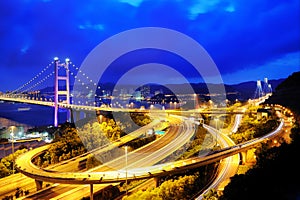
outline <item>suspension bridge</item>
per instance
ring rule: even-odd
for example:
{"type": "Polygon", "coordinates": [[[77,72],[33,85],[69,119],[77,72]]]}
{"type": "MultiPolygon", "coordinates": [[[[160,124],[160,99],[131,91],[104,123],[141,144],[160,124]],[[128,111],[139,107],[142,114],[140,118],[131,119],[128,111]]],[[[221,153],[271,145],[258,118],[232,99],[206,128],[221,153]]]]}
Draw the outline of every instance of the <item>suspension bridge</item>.
{"type": "MultiPolygon", "coordinates": [[[[50,63],[39,73],[29,81],[15,90],[0,96],[0,100],[16,102],[46,106],[50,106],[54,108],[54,126],[58,126],[58,116],[59,108],[68,110],[68,120],[72,119],[72,110],[124,112],[149,112],[149,110],[143,109],[137,109],[129,106],[127,107],[112,107],[111,105],[99,104],[95,101],[96,94],[88,98],[76,101],[73,100],[72,86],[79,73],[85,79],[77,80],[85,89],[89,90],[91,86],[99,88],[98,83],[90,78],[68,59],[63,62],[56,58],[50,63]]],[[[31,151],[32,154],[25,154],[17,160],[16,166],[19,171],[32,178],[36,179],[37,188],[41,187],[42,181],[46,181],[76,184],[90,184],[91,188],[91,200],[93,195],[93,184],[106,183],[111,183],[130,180],[142,179],[152,177],[157,177],[174,173],[178,173],[188,169],[192,169],[221,159],[238,153],[246,150],[254,145],[251,142],[251,146],[233,146],[218,155],[214,154],[209,157],[201,158],[195,158],[166,164],[138,169],[127,170],[127,166],[124,174],[119,171],[80,173],[62,173],[43,170],[32,165],[31,161],[33,157],[40,153],[41,149],[36,149],[36,151],[31,151]]],[[[187,135],[193,135],[194,131],[193,125],[194,121],[189,121],[189,118],[184,118],[185,126],[181,127],[189,134],[181,134],[183,145],[187,135]]],[[[180,110],[179,112],[186,112],[190,114],[196,112],[201,114],[208,111],[201,112],[194,104],[196,108],[188,110],[180,110]]],[[[229,113],[223,109],[218,110],[210,111],[207,113],[222,114],[229,113]]],[[[168,110],[151,110],[151,112],[166,112],[175,113],[176,109],[168,110]]],[[[246,111],[235,111],[230,114],[242,114],[246,111]]],[[[258,90],[261,91],[261,85],[258,83],[258,90]]],[[[282,128],[282,123],[276,132],[276,133],[282,128]]],[[[212,130],[217,135],[218,131],[212,130]]],[[[176,143],[176,147],[181,146],[176,143]]],[[[173,141],[178,142],[178,139],[173,141]]],[[[171,149],[170,152],[175,151],[171,149]]]]}
{"type": "MultiPolygon", "coordinates": [[[[155,112],[176,113],[177,112],[191,114],[196,112],[201,114],[229,114],[227,109],[225,108],[214,109],[213,111],[205,111],[198,108],[195,99],[194,109],[182,110],[184,109],[150,109],[154,107],[147,109],[134,107],[128,101],[126,105],[120,105],[117,100],[116,105],[111,105],[111,99],[116,97],[113,97],[107,95],[105,90],[96,81],[92,79],[68,58],[67,57],[62,63],[57,56],[54,60],[47,65],[31,79],[26,83],[14,90],[0,95],[0,100],[5,101],[16,102],[54,107],[54,126],[57,127],[58,123],[59,109],[63,109],[67,111],[66,121],[74,122],[74,116],[76,117],[75,121],[80,118],[80,112],[84,112],[84,116],[88,112],[94,111],[98,112],[102,111],[115,112],[150,112],[148,111],[155,112]],[[72,91],[76,80],[82,90],[83,91],[72,91]],[[91,88],[97,88],[97,91],[92,92],[91,88]]],[[[261,99],[272,92],[271,86],[265,77],[263,89],[261,82],[257,80],[257,88],[255,92],[254,99],[261,99]]],[[[243,111],[233,111],[235,112],[230,114],[243,114],[243,111]]]]}
{"type": "MultiPolygon", "coordinates": [[[[101,96],[96,94],[90,98],[83,92],[81,96],[77,102],[73,101],[73,95],[71,91],[78,74],[85,78],[76,80],[88,91],[93,86],[97,86],[100,90],[100,86],[83,72],[67,58],[62,63],[56,56],[53,61],[44,68],[35,76],[30,80],[13,91],[0,95],[0,100],[5,101],[17,102],[37,105],[54,107],[54,126],[58,126],[58,118],[59,108],[67,109],[67,120],[72,122],[72,110],[101,111],[128,112],[135,112],[137,109],[129,108],[125,109],[121,107],[122,106],[114,108],[106,104],[100,104],[95,101],[96,97],[101,100],[101,96]]],[[[110,98],[105,96],[102,98],[110,98]]]]}

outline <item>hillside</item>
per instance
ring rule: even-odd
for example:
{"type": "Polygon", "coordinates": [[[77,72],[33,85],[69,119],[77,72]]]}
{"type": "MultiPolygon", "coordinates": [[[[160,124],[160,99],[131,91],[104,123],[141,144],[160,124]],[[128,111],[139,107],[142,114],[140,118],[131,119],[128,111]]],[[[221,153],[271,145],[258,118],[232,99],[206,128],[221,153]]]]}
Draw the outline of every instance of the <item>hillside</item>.
{"type": "Polygon", "coordinates": [[[299,115],[300,113],[300,88],[299,90],[300,82],[300,70],[299,72],[295,72],[280,84],[277,86],[276,90],[273,94],[266,102],[266,103],[273,104],[280,104],[284,106],[289,108],[299,115]]]}
{"type": "MultiPolygon", "coordinates": [[[[244,82],[236,84],[230,84],[232,85],[227,84],[223,85],[223,84],[202,83],[198,83],[170,84],[162,85],[153,83],[145,84],[150,87],[150,91],[153,95],[155,91],[161,90],[164,94],[168,94],[172,93],[171,88],[176,88],[176,92],[182,94],[188,94],[190,91],[186,89],[192,87],[195,93],[200,94],[208,94],[209,92],[208,87],[213,91],[219,91],[224,85],[227,95],[227,99],[232,100],[238,99],[242,101],[246,101],[255,97],[255,93],[257,86],[256,81],[251,81],[247,82],[244,82]]],[[[114,89],[115,84],[111,83],[107,83],[103,84],[100,84],[100,87],[105,90],[119,92],[114,89]]],[[[269,80],[268,82],[272,87],[274,92],[276,87],[282,83],[286,79],[280,79],[276,80],[269,80]]],[[[129,91],[132,89],[137,90],[142,86],[132,85],[120,85],[119,88],[125,89],[125,91],[129,91]]],[[[49,87],[41,90],[41,93],[45,93],[53,96],[54,87],[49,87]]],[[[81,91],[85,91],[85,87],[83,87],[81,91]]],[[[99,95],[101,95],[101,91],[98,90],[99,95]]],[[[264,82],[262,82],[262,87],[264,86],[264,82]]],[[[71,89],[74,87],[71,85],[71,89]]]]}

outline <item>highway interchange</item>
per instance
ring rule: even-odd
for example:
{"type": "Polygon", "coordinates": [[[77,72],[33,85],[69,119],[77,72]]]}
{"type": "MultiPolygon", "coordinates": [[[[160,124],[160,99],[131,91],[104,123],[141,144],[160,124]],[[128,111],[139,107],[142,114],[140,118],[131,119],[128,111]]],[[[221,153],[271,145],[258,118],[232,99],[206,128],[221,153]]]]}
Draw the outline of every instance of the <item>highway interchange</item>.
{"type": "MultiPolygon", "coordinates": [[[[140,166],[147,166],[155,164],[169,155],[179,148],[193,137],[195,129],[194,128],[194,124],[186,122],[183,123],[188,127],[182,126],[177,126],[181,123],[180,117],[175,116],[170,119],[175,125],[171,125],[169,132],[157,140],[135,151],[128,154],[128,168],[136,168],[140,166]]],[[[72,183],[82,183],[83,179],[85,180],[84,183],[99,183],[100,177],[104,182],[108,179],[108,183],[115,182],[120,182],[114,177],[119,177],[124,179],[124,163],[125,158],[123,157],[117,159],[105,164],[105,165],[98,168],[94,168],[92,173],[55,173],[55,175],[50,171],[45,171],[35,166],[33,166],[28,157],[24,156],[24,161],[21,156],[16,164],[21,163],[23,170],[24,168],[24,162],[28,161],[26,168],[29,168],[35,172],[30,172],[31,175],[27,174],[26,169],[22,172],[34,178],[41,179],[42,175],[43,176],[42,180],[50,181],[51,179],[55,180],[52,182],[61,182],[56,180],[62,180],[62,183],[66,183],[67,179],[68,184],[70,180],[73,180],[72,183]],[[112,169],[115,171],[110,171],[104,174],[103,172],[112,169]],[[115,170],[118,169],[123,170],[123,172],[117,171],[115,170]],[[35,177],[38,173],[39,178],[35,177]],[[65,177],[66,181],[62,178],[65,177]],[[101,174],[101,177],[98,175],[101,174]]],[[[66,191],[61,187],[69,187],[68,191],[71,187],[67,186],[56,186],[54,190],[56,195],[59,191],[66,191]]],[[[43,198],[43,194],[48,192],[42,192],[38,198],[43,198]]],[[[33,151],[30,153],[35,154],[42,149],[36,150],[35,148],[36,152],[33,151]]],[[[130,172],[128,169],[128,179],[130,179],[130,172]]],[[[95,185],[96,190],[98,186],[95,185]]],[[[100,187],[104,187],[101,184],[100,187]]],[[[79,190],[77,187],[75,190],[79,190]]],[[[48,148],[44,147],[46,149],[48,148]]]]}
{"type": "MultiPolygon", "coordinates": [[[[282,120],[279,127],[271,133],[261,138],[248,142],[244,144],[236,145],[226,135],[222,134],[217,130],[209,126],[203,125],[210,133],[218,139],[218,144],[225,150],[207,156],[156,165],[155,164],[175,151],[188,142],[194,135],[194,130],[195,122],[186,118],[179,116],[172,115],[169,132],[159,139],[153,142],[148,145],[133,152],[127,153],[128,164],[126,169],[124,156],[86,172],[72,172],[73,170],[66,170],[67,166],[76,166],[73,162],[79,162],[75,159],[64,165],[58,165],[51,169],[42,169],[32,164],[30,158],[38,155],[42,151],[47,149],[47,146],[32,150],[17,159],[16,166],[19,171],[32,178],[28,178],[23,175],[19,174],[14,175],[20,183],[21,188],[22,184],[29,185],[33,188],[35,187],[33,178],[39,180],[47,182],[54,182],[50,189],[46,188],[33,194],[24,199],[69,199],[71,194],[78,198],[78,195],[89,196],[90,184],[94,184],[93,190],[96,191],[111,184],[115,184],[127,180],[134,180],[166,175],[172,173],[179,173],[184,170],[193,168],[217,161],[221,161],[219,172],[215,180],[209,188],[215,188],[235,174],[240,160],[239,152],[244,151],[271,137],[275,134],[278,134],[284,125],[284,121],[282,120]],[[80,185],[65,184],[65,183],[78,184],[80,185]]],[[[235,122],[232,128],[232,132],[236,131],[241,119],[241,113],[235,116],[235,122]]],[[[201,194],[198,198],[201,199],[201,194]]]]}

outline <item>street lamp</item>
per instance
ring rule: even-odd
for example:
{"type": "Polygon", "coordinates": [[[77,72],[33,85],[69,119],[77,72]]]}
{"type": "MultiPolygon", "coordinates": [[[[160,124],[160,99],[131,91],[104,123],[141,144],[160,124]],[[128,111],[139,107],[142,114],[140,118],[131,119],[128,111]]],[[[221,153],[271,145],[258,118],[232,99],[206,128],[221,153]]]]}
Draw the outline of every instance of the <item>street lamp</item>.
{"type": "Polygon", "coordinates": [[[128,158],[128,146],[125,146],[125,168],[126,182],[126,188],[125,186],[126,193],[126,197],[127,195],[127,183],[128,185],[127,178],[127,172],[128,158]]]}
{"type": "Polygon", "coordinates": [[[12,147],[12,157],[13,157],[12,161],[13,163],[12,168],[12,172],[14,175],[14,130],[15,126],[11,126],[10,135],[11,135],[12,147]]]}
{"type": "Polygon", "coordinates": [[[197,94],[195,93],[193,94],[194,98],[194,109],[197,109],[196,100],[197,102],[197,94]]]}
{"type": "Polygon", "coordinates": [[[217,145],[218,133],[219,133],[218,126],[219,118],[215,118],[216,124],[216,128],[217,132],[216,133],[216,147],[217,145]]]}

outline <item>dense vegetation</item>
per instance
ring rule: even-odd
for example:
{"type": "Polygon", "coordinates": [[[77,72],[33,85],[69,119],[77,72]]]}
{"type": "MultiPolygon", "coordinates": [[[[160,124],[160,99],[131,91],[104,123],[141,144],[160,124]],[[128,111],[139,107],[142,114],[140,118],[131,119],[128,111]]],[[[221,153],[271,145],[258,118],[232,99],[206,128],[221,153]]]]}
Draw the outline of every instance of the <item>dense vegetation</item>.
{"type": "Polygon", "coordinates": [[[158,187],[153,188],[151,187],[144,191],[141,190],[126,197],[123,197],[123,200],[143,200],[147,199],[164,200],[175,200],[173,199],[187,200],[192,199],[198,193],[202,190],[211,178],[209,175],[215,174],[216,164],[209,164],[211,165],[204,166],[194,170],[189,170],[182,174],[165,177],[160,180],[163,183],[158,187]]]}
{"type": "MultiPolygon", "coordinates": [[[[292,140],[291,144],[283,143],[278,147],[268,148],[264,143],[257,152],[257,164],[251,169],[244,174],[236,175],[232,177],[230,182],[225,188],[223,192],[219,197],[215,192],[214,196],[221,200],[234,200],[272,199],[281,200],[298,199],[300,195],[300,174],[297,163],[298,155],[300,151],[300,129],[298,124],[292,130],[291,136],[292,140]]],[[[213,198],[210,196],[205,199],[213,198]]]]}
{"type": "Polygon", "coordinates": [[[26,148],[16,150],[14,154],[11,154],[7,156],[2,158],[0,162],[0,178],[2,178],[10,175],[17,172],[18,171],[13,170],[13,165],[16,158],[20,155],[28,151],[26,148]]]}
{"type": "Polygon", "coordinates": [[[55,138],[46,152],[41,155],[34,160],[35,164],[42,167],[46,167],[52,164],[55,164],[61,161],[66,160],[79,155],[86,152],[86,149],[81,141],[73,124],[70,123],[66,123],[62,125],[62,126],[58,131],[55,138]]]}
{"type": "Polygon", "coordinates": [[[224,189],[223,194],[219,194],[215,191],[210,191],[204,199],[237,200],[241,199],[246,200],[260,199],[289,200],[299,199],[300,195],[300,174],[298,164],[298,160],[300,149],[300,128],[299,123],[300,115],[300,94],[298,89],[300,82],[300,72],[296,72],[290,76],[276,88],[275,92],[264,104],[279,104],[289,108],[293,111],[296,121],[290,135],[291,141],[289,144],[286,140],[279,140],[281,144],[276,146],[271,145],[271,142],[266,143],[256,150],[256,158],[257,162],[255,166],[244,174],[236,175],[232,177],[230,182],[224,189]]]}
{"type": "Polygon", "coordinates": [[[275,93],[268,99],[267,99],[265,103],[268,104],[279,104],[290,109],[296,114],[300,117],[300,92],[299,88],[300,82],[300,70],[299,72],[295,72],[292,74],[280,84],[276,87],[275,93]]]}
{"type": "MultiPolygon", "coordinates": [[[[82,154],[88,151],[105,145],[112,141],[118,140],[121,137],[126,134],[123,129],[129,130],[133,129],[127,124],[132,124],[132,122],[124,121],[125,122],[116,121],[113,119],[106,118],[101,124],[97,121],[91,121],[79,128],[75,128],[74,124],[70,123],[65,123],[56,131],[55,138],[46,152],[35,159],[34,163],[39,166],[44,167],[69,159],[82,154]]],[[[151,122],[150,118],[146,115],[139,113],[135,114],[130,115],[132,121],[140,126],[146,125],[151,122]]],[[[116,157],[121,153],[117,149],[113,149],[113,150],[102,155],[101,156],[100,161],[106,162],[107,158],[112,159],[116,157]]],[[[90,168],[101,163],[96,160],[100,157],[94,156],[88,156],[87,166],[90,168]]]]}
{"type": "Polygon", "coordinates": [[[231,139],[237,144],[244,142],[245,142],[254,138],[260,137],[269,133],[277,127],[278,127],[279,123],[276,116],[273,114],[268,117],[263,117],[260,119],[257,118],[257,115],[250,113],[246,114],[244,114],[242,123],[239,127],[237,132],[231,135],[230,136],[231,139]]]}
{"type": "MultiPolygon", "coordinates": [[[[164,200],[183,199],[181,200],[190,199],[200,192],[208,183],[210,181],[218,166],[218,163],[214,163],[209,165],[192,170],[188,170],[184,173],[176,175],[171,175],[167,177],[161,177],[159,181],[162,184],[158,187],[154,188],[149,188],[145,191],[139,191],[127,197],[122,198],[125,200],[132,200],[130,199],[138,200],[151,199],[164,200]]],[[[195,156],[198,156],[199,152],[204,151],[206,147],[213,143],[213,139],[211,135],[207,133],[207,130],[201,125],[199,125],[196,130],[194,138],[187,144],[159,163],[167,162],[172,160],[176,160],[188,158],[195,156]]]]}

